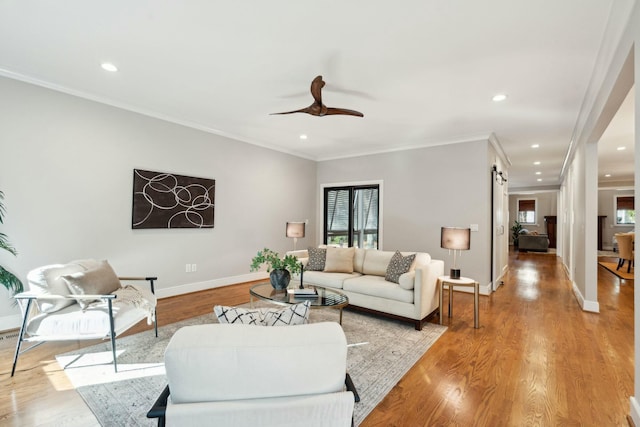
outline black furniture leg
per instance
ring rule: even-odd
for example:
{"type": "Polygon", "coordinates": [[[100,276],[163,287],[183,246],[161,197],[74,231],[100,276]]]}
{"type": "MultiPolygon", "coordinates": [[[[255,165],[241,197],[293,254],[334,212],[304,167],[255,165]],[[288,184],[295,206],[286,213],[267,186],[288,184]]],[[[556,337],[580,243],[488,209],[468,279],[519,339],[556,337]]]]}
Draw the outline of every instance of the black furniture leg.
{"type": "Polygon", "coordinates": [[[33,300],[28,298],[26,309],[25,309],[22,323],[16,347],[11,374],[11,377],[13,377],[15,372],[16,367],[18,358],[20,353],[21,344],[22,344],[26,327],[27,319],[29,315],[31,305],[33,300]]]}
{"type": "Polygon", "coordinates": [[[112,300],[108,298],[108,307],[110,322],[110,332],[111,344],[113,356],[114,369],[116,373],[118,372],[117,368],[116,347],[114,325],[113,313],[112,304],[112,300]]]}

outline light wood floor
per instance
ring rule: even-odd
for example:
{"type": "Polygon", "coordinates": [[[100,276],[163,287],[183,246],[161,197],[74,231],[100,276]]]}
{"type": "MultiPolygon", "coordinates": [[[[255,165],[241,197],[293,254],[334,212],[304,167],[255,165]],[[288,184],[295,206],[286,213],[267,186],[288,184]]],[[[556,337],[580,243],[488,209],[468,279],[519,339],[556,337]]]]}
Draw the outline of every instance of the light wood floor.
{"type": "MultiPolygon", "coordinates": [[[[600,267],[598,271],[600,315],[580,311],[562,267],[554,256],[539,254],[515,254],[510,255],[510,269],[503,286],[489,297],[480,298],[480,330],[473,329],[473,295],[457,292],[454,296],[454,313],[448,330],[405,376],[363,423],[363,427],[378,426],[628,426],[629,398],[633,389],[633,282],[624,282],[600,267]]],[[[54,355],[90,344],[86,342],[47,344],[21,356],[15,378],[8,377],[16,339],[0,341],[0,425],[29,426],[54,425],[89,426],[98,424],[93,415],[70,385],[55,361],[54,355]]],[[[240,304],[248,301],[248,283],[160,300],[158,311],[161,325],[209,312],[214,304],[240,304]]],[[[133,332],[146,329],[145,324],[133,332]]]]}

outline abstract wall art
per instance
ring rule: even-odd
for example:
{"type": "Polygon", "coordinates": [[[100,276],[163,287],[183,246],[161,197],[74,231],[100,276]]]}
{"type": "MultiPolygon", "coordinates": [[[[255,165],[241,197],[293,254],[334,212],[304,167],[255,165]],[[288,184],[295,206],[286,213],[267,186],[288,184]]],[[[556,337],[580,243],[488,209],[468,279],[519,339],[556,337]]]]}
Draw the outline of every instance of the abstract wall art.
{"type": "Polygon", "coordinates": [[[175,174],[134,169],[133,174],[133,194],[132,229],[183,228],[214,228],[215,180],[206,178],[189,177],[175,174]]]}

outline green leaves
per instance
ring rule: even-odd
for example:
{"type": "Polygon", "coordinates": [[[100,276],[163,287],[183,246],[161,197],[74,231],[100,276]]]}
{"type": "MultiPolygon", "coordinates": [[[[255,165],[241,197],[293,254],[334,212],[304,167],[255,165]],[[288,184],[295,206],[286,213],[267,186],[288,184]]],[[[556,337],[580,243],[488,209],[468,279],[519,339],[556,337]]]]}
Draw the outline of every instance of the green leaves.
{"type": "Polygon", "coordinates": [[[14,275],[1,266],[0,267],[0,281],[5,287],[9,291],[13,294],[16,294],[24,291],[22,282],[14,275]]]}
{"type": "MultiPolygon", "coordinates": [[[[0,266],[0,283],[13,294],[21,292],[24,290],[22,282],[13,274],[8,271],[2,266],[0,266]]],[[[0,233],[0,249],[5,250],[17,257],[17,250],[9,243],[8,238],[5,233],[0,233]]],[[[2,224],[6,212],[3,201],[4,199],[4,193],[0,190],[0,224],[2,224]]]]}
{"type": "Polygon", "coordinates": [[[283,269],[288,270],[291,274],[295,274],[301,272],[301,265],[296,256],[288,255],[281,259],[278,253],[265,247],[263,250],[257,252],[256,256],[252,260],[251,266],[251,271],[258,271],[262,265],[266,265],[268,273],[272,270],[283,269]]]}

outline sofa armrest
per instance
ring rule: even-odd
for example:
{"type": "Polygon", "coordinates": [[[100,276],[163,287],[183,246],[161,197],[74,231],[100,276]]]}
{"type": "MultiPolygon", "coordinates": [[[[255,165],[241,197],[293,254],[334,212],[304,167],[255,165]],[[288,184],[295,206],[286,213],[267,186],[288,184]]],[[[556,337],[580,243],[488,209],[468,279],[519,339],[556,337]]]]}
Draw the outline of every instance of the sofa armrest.
{"type": "Polygon", "coordinates": [[[306,250],[299,250],[291,251],[287,251],[285,255],[292,255],[300,259],[303,258],[307,258],[309,257],[308,252],[308,250],[304,249],[306,250]]]}
{"type": "Polygon", "coordinates": [[[444,275],[444,261],[431,259],[429,265],[416,268],[416,272],[414,290],[414,300],[416,307],[416,314],[421,319],[431,313],[439,307],[439,298],[437,282],[438,277],[444,275]]]}

